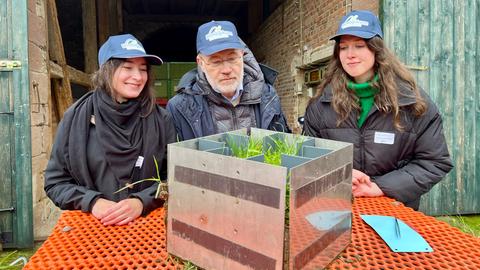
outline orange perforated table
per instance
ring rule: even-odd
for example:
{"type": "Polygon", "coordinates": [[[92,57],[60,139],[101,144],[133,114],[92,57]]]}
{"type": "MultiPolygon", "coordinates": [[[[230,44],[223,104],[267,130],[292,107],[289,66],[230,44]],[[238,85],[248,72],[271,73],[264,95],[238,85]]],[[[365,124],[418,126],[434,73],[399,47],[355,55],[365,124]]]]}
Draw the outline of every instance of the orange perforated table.
{"type": "Polygon", "coordinates": [[[353,205],[352,234],[352,242],[342,254],[333,262],[329,265],[328,269],[429,269],[480,269],[480,239],[466,234],[444,222],[439,221],[433,217],[427,216],[422,213],[406,207],[392,199],[383,197],[379,198],[356,198],[353,205]],[[419,233],[430,245],[434,251],[430,253],[393,253],[383,240],[378,236],[374,230],[361,220],[360,214],[395,216],[403,221],[419,233]]]}
{"type": "MultiPolygon", "coordinates": [[[[352,242],[344,252],[327,267],[330,269],[480,269],[480,239],[463,233],[454,227],[406,207],[391,199],[383,197],[379,198],[356,198],[353,205],[352,236],[352,242]],[[401,219],[422,235],[435,251],[431,253],[393,253],[378,235],[365,223],[360,218],[359,214],[370,214],[394,216],[401,219]]],[[[112,226],[105,227],[90,215],[76,211],[64,211],[50,236],[32,257],[24,269],[181,269],[181,265],[169,256],[166,250],[166,230],[164,224],[164,209],[157,209],[146,217],[138,219],[133,225],[116,227],[112,226]]]]}

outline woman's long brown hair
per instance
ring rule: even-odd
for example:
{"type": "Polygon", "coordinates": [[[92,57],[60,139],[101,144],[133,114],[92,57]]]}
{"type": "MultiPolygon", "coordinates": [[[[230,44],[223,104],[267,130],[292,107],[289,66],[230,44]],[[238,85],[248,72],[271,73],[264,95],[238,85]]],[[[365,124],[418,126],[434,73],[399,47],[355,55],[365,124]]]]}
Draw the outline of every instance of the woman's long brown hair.
{"type": "MultiPolygon", "coordinates": [[[[93,90],[98,90],[107,92],[115,101],[115,91],[113,87],[113,79],[115,72],[121,65],[125,63],[125,59],[112,58],[106,62],[93,74],[92,79],[93,90]]],[[[147,70],[148,76],[147,81],[145,85],[138,98],[140,102],[143,112],[141,117],[146,117],[152,112],[155,105],[155,98],[153,85],[154,81],[154,77],[151,65],[147,63],[147,70]]]]}
{"type": "MultiPolygon", "coordinates": [[[[423,115],[427,108],[425,101],[422,96],[413,76],[391,51],[386,47],[382,39],[378,37],[374,37],[368,40],[365,40],[368,47],[375,55],[374,72],[378,74],[379,80],[372,85],[381,91],[375,97],[375,103],[379,110],[384,113],[393,113],[394,127],[399,131],[403,130],[398,100],[400,94],[399,89],[399,83],[406,84],[417,101],[411,107],[416,117],[423,115]]],[[[339,42],[337,41],[334,47],[334,53],[328,65],[325,77],[319,86],[317,91],[310,103],[320,96],[328,85],[331,86],[333,95],[332,106],[336,113],[340,116],[337,122],[337,126],[347,119],[351,112],[355,110],[361,110],[358,101],[358,97],[351,91],[347,90],[347,82],[354,80],[344,71],[339,58],[339,42]]]]}

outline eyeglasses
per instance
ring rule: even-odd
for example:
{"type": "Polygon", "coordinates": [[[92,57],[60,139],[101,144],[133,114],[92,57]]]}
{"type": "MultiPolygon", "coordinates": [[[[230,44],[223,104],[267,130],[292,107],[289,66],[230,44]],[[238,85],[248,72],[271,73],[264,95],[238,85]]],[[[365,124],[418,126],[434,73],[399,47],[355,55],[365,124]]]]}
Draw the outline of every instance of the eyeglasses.
{"type": "Polygon", "coordinates": [[[217,59],[217,58],[212,61],[208,61],[207,59],[203,58],[202,58],[205,63],[210,66],[214,68],[218,68],[222,66],[223,66],[224,63],[226,63],[230,65],[234,65],[239,64],[242,59],[242,56],[233,56],[235,57],[231,57],[224,59],[217,59]]]}

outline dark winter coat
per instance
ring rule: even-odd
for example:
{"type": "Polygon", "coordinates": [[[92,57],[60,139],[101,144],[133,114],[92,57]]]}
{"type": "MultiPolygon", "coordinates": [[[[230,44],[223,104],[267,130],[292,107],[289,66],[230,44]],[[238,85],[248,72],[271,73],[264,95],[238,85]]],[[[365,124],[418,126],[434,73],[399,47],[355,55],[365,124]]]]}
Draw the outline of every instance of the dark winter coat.
{"type": "Polygon", "coordinates": [[[438,109],[426,93],[422,91],[422,95],[427,104],[428,108],[424,115],[415,118],[409,106],[417,102],[405,85],[400,85],[399,103],[404,131],[399,131],[394,128],[392,115],[380,112],[376,106],[372,107],[362,127],[357,127],[358,113],[353,113],[337,127],[337,114],[333,109],[331,104],[333,96],[331,88],[327,87],[322,95],[311,103],[307,108],[305,118],[305,134],[311,136],[322,138],[349,142],[354,144],[354,168],[367,174],[379,187],[385,195],[396,199],[415,209],[419,207],[421,195],[427,192],[447,174],[453,167],[443,133],[442,119],[438,109]]]}
{"type": "Polygon", "coordinates": [[[225,130],[218,131],[217,125],[220,121],[229,130],[241,128],[243,123],[254,123],[254,127],[285,132],[290,132],[284,115],[281,109],[280,100],[273,86],[277,72],[265,66],[260,66],[249,52],[244,56],[244,69],[243,92],[240,98],[240,103],[234,107],[230,102],[213,90],[205,79],[205,75],[195,69],[185,74],[180,81],[177,93],[167,104],[167,110],[171,113],[180,140],[185,140],[215,134],[225,130]]]}

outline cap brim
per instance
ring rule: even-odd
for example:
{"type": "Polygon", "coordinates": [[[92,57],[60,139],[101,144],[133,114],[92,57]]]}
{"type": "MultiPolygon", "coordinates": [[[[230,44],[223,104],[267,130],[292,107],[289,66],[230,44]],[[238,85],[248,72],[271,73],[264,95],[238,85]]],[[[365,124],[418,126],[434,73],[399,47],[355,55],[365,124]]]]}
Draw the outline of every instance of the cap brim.
{"type": "Polygon", "coordinates": [[[141,57],[146,59],[149,64],[156,65],[161,65],[163,64],[163,60],[159,57],[155,55],[143,54],[130,54],[128,55],[113,56],[110,58],[120,58],[124,59],[141,57]]]}
{"type": "Polygon", "coordinates": [[[362,31],[344,31],[346,32],[342,32],[338,33],[330,38],[330,40],[335,40],[337,41],[339,37],[346,35],[354,36],[359,37],[364,39],[368,39],[372,38],[378,34],[362,31]]]}
{"type": "Polygon", "coordinates": [[[200,49],[199,52],[200,53],[207,56],[215,53],[221,51],[228,49],[245,49],[245,45],[242,44],[238,42],[232,42],[230,43],[225,43],[214,45],[204,49],[200,49]]]}

